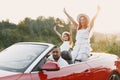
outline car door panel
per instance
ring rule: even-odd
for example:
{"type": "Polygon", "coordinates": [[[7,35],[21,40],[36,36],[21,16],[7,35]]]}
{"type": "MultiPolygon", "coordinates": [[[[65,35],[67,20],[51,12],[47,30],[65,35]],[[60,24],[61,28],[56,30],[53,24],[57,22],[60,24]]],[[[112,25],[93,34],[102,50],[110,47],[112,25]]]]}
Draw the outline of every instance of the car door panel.
{"type": "Polygon", "coordinates": [[[39,73],[35,72],[37,73],[33,72],[31,75],[33,80],[92,80],[91,77],[92,79],[91,74],[90,70],[89,72],[89,67],[86,63],[82,62],[80,63],[79,63],[67,66],[68,67],[64,67],[57,71],[47,71],[37,72],[39,73]],[[40,79],[37,79],[38,78],[40,79]]]}
{"type": "Polygon", "coordinates": [[[17,79],[18,80],[33,80],[31,78],[31,74],[29,73],[23,73],[25,74],[21,75],[22,76],[17,79]]]}
{"type": "MultiPolygon", "coordinates": [[[[93,80],[107,80],[110,69],[111,68],[107,68],[107,66],[103,66],[105,62],[106,61],[104,61],[99,58],[97,59],[93,60],[95,59],[91,60],[88,60],[87,63],[91,68],[91,71],[92,75],[91,75],[93,78],[93,80]]],[[[106,62],[106,64],[107,64],[107,63],[106,62]]]]}

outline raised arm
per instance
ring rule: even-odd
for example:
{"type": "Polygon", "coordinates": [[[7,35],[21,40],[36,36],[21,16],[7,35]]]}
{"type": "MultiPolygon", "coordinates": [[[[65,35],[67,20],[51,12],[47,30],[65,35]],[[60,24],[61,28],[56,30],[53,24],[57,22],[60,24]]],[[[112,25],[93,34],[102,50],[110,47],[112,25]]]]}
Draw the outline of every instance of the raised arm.
{"type": "Polygon", "coordinates": [[[72,35],[72,30],[73,24],[71,24],[70,27],[70,48],[74,47],[73,46],[73,42],[72,35]]]}
{"type": "Polygon", "coordinates": [[[90,32],[94,25],[94,22],[96,18],[97,17],[100,10],[100,6],[97,7],[97,12],[96,13],[93,17],[90,23],[89,29],[89,33],[90,32]]]}
{"type": "Polygon", "coordinates": [[[55,25],[54,27],[54,30],[61,40],[63,41],[62,36],[57,30],[55,25]]]}
{"type": "Polygon", "coordinates": [[[64,7],[64,12],[65,14],[73,24],[76,28],[78,25],[70,15],[66,12],[65,8],[64,7]]]}

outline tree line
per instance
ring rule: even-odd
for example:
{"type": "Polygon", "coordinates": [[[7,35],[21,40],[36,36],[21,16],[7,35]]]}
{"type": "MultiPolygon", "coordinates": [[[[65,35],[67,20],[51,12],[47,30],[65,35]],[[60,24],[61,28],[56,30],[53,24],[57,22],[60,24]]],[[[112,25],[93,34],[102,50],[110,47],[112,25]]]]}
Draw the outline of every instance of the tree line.
{"type": "Polygon", "coordinates": [[[3,49],[17,42],[24,42],[22,41],[26,42],[24,41],[31,42],[45,42],[52,43],[58,45],[62,44],[61,43],[60,39],[59,38],[53,30],[53,27],[56,26],[57,26],[58,31],[61,33],[64,31],[69,31],[69,30],[68,26],[70,25],[69,21],[68,23],[64,23],[66,22],[58,18],[50,17],[46,18],[42,16],[40,16],[36,19],[34,19],[28,18],[28,17],[24,19],[25,20],[19,22],[18,24],[10,23],[9,20],[5,21],[1,21],[0,24],[0,49],[3,49]],[[56,24],[60,24],[60,25],[64,26],[64,28],[60,28],[60,26],[56,24]]]}
{"type": "MultiPolygon", "coordinates": [[[[64,31],[69,31],[70,21],[66,22],[63,20],[58,18],[50,17],[45,18],[44,16],[39,16],[39,17],[35,19],[30,19],[32,18],[27,17],[23,20],[18,23],[19,24],[10,23],[9,20],[4,21],[4,20],[0,22],[0,50],[2,50],[7,47],[17,42],[45,42],[54,44],[60,46],[60,45],[62,42],[56,34],[53,29],[55,25],[56,27],[57,25],[57,29],[61,34],[64,31]],[[61,25],[63,26],[65,27],[61,27],[61,25]]],[[[113,39],[110,40],[108,39],[96,42],[95,41],[95,36],[93,35],[91,39],[91,45],[93,49],[93,51],[98,52],[105,52],[112,53],[116,54],[120,56],[120,43],[116,42],[115,38],[114,37],[113,35],[113,39]]],[[[75,43],[75,35],[76,31],[74,29],[73,31],[73,40],[75,43]]]]}

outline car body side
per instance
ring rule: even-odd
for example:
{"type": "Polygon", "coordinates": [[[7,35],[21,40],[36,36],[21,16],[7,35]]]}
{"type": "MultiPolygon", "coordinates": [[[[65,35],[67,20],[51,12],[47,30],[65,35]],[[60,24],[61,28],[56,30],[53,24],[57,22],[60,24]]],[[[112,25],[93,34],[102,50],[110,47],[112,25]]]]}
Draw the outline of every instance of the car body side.
{"type": "Polygon", "coordinates": [[[54,71],[48,71],[40,69],[38,71],[37,68],[41,68],[40,63],[42,63],[44,65],[42,61],[43,60],[45,59],[47,54],[51,51],[54,46],[54,45],[45,44],[50,46],[49,47],[49,48],[32,63],[25,72],[21,73],[16,73],[8,75],[3,77],[4,76],[0,76],[0,80],[108,80],[108,79],[112,73],[116,72],[116,73],[120,74],[120,60],[118,56],[110,54],[104,53],[92,53],[92,56],[86,61],[73,64],[71,64],[67,66],[60,68],[60,70],[54,71]]]}

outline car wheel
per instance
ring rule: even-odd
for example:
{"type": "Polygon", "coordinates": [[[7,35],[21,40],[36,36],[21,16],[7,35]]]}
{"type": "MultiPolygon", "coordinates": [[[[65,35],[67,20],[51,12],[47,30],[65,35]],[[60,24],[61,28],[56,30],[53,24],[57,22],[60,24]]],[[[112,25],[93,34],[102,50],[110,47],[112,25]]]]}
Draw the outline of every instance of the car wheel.
{"type": "Polygon", "coordinates": [[[118,73],[114,73],[110,76],[109,80],[120,80],[120,75],[118,73]]]}

